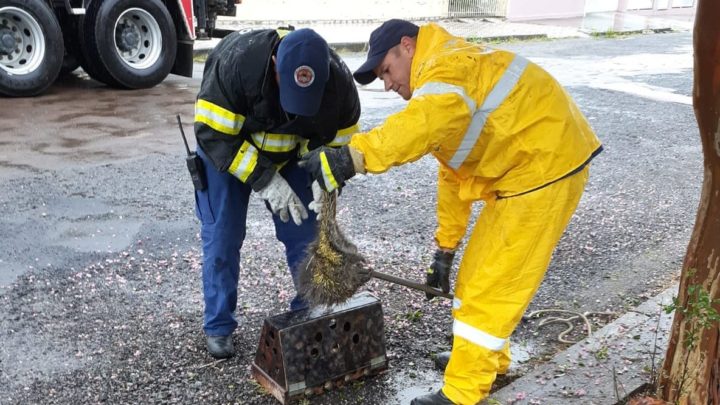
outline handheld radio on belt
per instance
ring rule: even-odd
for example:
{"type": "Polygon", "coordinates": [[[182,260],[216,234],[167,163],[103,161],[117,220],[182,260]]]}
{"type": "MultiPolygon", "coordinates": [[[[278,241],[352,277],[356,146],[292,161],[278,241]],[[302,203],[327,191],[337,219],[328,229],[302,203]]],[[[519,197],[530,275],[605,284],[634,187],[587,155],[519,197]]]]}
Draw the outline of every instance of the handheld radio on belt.
{"type": "Polygon", "coordinates": [[[202,159],[195,153],[190,151],[180,118],[179,113],[176,117],[177,119],[181,135],[182,136],[187,153],[186,161],[187,167],[190,173],[193,185],[196,191],[204,191],[207,187],[202,159]]]}

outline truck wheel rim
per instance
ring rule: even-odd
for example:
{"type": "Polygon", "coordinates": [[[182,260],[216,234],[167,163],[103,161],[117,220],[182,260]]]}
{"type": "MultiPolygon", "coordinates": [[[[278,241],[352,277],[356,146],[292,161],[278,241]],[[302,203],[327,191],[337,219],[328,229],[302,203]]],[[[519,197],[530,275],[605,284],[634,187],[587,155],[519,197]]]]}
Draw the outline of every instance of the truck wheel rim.
{"type": "Polygon", "coordinates": [[[16,7],[1,7],[0,12],[0,69],[15,75],[25,75],[33,72],[41,65],[45,52],[45,39],[39,22],[29,13],[16,7]]]}
{"type": "Polygon", "coordinates": [[[138,8],[129,8],[122,13],[118,18],[116,22],[114,31],[115,37],[115,48],[122,61],[129,66],[135,69],[145,69],[154,65],[160,57],[162,49],[162,35],[159,24],[155,18],[145,10],[138,8]]]}

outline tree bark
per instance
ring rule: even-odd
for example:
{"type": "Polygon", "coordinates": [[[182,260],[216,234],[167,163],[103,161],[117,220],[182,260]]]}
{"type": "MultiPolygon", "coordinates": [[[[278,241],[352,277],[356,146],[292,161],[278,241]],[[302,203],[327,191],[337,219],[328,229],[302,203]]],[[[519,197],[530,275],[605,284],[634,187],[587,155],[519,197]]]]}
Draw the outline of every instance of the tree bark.
{"type": "MultiPolygon", "coordinates": [[[[688,308],[688,287],[695,285],[702,287],[713,300],[720,298],[720,136],[719,130],[720,110],[720,0],[698,0],[694,32],[694,73],[693,104],[703,147],[704,165],[704,175],[701,197],[694,230],[684,260],[678,298],[678,308],[688,308]]],[[[720,365],[718,356],[719,330],[717,322],[701,330],[694,349],[683,343],[691,327],[697,327],[696,319],[684,315],[681,310],[676,310],[671,331],[670,340],[658,386],[658,395],[666,401],[683,404],[720,404],[720,365]]],[[[720,306],[715,303],[714,308],[720,313],[720,306]]]]}

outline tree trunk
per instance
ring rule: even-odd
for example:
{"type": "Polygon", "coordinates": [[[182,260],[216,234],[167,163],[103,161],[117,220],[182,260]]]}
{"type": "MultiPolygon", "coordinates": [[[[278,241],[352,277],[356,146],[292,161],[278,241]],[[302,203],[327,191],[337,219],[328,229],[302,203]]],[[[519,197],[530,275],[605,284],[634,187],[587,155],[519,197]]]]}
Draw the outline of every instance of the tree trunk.
{"type": "MultiPolygon", "coordinates": [[[[693,103],[702,143],[704,159],[704,177],[701,197],[695,225],[683,265],[677,304],[678,308],[688,308],[688,290],[689,286],[699,286],[706,291],[713,300],[720,298],[720,136],[719,130],[720,110],[720,0],[698,0],[694,33],[694,76],[693,103]]],[[[676,309],[668,348],[659,382],[658,393],[662,399],[674,403],[698,405],[720,403],[720,365],[718,356],[719,330],[717,321],[707,328],[698,328],[697,317],[689,317],[676,309]],[[692,327],[700,331],[694,349],[684,342],[692,327]]],[[[715,303],[714,308],[720,313],[720,306],[715,303]]]]}

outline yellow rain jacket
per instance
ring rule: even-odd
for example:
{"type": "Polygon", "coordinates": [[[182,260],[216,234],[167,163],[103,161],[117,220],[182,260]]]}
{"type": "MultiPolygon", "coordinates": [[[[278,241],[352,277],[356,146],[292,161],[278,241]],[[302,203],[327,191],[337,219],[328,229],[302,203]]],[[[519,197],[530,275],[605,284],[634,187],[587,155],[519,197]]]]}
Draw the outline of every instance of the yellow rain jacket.
{"type": "Polygon", "coordinates": [[[431,23],[420,28],[411,69],[410,86],[413,96],[405,109],[389,117],[383,125],[353,137],[350,146],[363,154],[367,172],[377,173],[386,171],[391,167],[416,160],[431,152],[440,163],[438,186],[438,228],[435,239],[440,247],[455,249],[465,232],[473,201],[516,196],[542,188],[558,180],[580,171],[603,147],[572,99],[555,79],[537,65],[510,52],[485,48],[451,35],[438,25],[431,23]]]}

